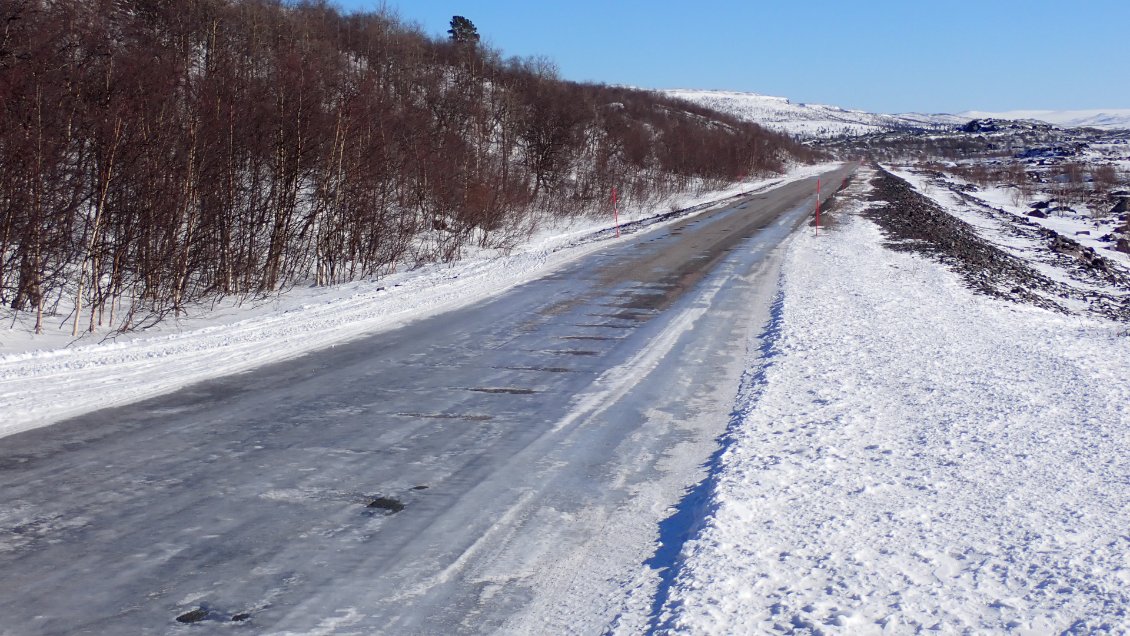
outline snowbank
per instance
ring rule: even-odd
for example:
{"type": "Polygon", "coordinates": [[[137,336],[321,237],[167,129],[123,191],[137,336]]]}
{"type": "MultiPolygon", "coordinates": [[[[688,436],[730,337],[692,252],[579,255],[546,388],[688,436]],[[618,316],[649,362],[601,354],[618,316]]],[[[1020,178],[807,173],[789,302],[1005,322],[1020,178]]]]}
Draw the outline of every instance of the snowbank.
{"type": "Polygon", "coordinates": [[[1130,405],[1130,335],[1114,323],[1067,317],[970,293],[946,267],[917,256],[885,250],[879,229],[866,219],[841,213],[838,226],[826,236],[799,235],[790,245],[783,267],[783,308],[766,335],[772,341],[757,402],[736,430],[718,471],[713,510],[699,536],[685,545],[682,569],[665,607],[662,625],[678,633],[913,633],[924,628],[946,633],[1014,632],[1024,634],[1122,632],[1130,629],[1130,405]]]}

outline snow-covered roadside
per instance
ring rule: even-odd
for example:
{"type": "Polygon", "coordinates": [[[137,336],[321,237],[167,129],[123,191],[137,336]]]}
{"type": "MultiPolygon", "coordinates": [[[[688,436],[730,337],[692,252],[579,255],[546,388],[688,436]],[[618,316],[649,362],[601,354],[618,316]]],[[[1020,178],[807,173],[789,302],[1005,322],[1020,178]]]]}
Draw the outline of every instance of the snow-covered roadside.
{"type": "MultiPolygon", "coordinates": [[[[1130,336],[1122,325],[1059,315],[971,293],[946,267],[919,256],[887,250],[878,226],[851,213],[867,204],[843,201],[836,229],[819,237],[800,234],[789,245],[782,271],[783,310],[767,332],[771,345],[754,406],[736,429],[718,470],[712,511],[697,537],[685,545],[681,570],[660,619],[665,629],[680,633],[915,633],[923,628],[945,633],[1126,633],[1130,628],[1130,404],[1130,336]]],[[[850,191],[866,190],[867,174],[862,175],[850,191]]]]}
{"type": "MultiPolygon", "coordinates": [[[[1016,189],[999,186],[992,186],[968,190],[970,184],[947,174],[945,187],[936,188],[935,178],[910,169],[891,166],[883,167],[913,185],[917,190],[949,210],[957,217],[983,229],[986,224],[997,225],[980,210],[974,209],[953,192],[959,188],[967,197],[991,210],[1011,216],[1009,220],[1013,223],[1034,224],[1057,233],[1095,250],[1105,258],[1130,272],[1130,255],[1112,249],[1112,243],[1100,239],[1104,236],[1111,234],[1121,223],[1115,215],[1095,215],[1084,205],[1077,205],[1082,211],[1066,212],[1055,211],[1045,218],[1027,216],[1032,209],[1028,202],[1015,199],[1016,189]]],[[[992,228],[996,233],[1000,234],[1000,228],[992,228]]],[[[1049,200],[1048,196],[1039,196],[1043,200],[1049,200]]],[[[998,237],[994,242],[1003,243],[998,237]]]]}
{"type": "MultiPolygon", "coordinates": [[[[217,308],[183,320],[99,343],[96,337],[72,344],[68,322],[52,333],[34,337],[22,322],[0,332],[0,437],[47,424],[69,416],[158,395],[195,382],[253,368],[490,298],[515,286],[539,278],[576,259],[607,246],[612,234],[594,235],[611,226],[611,220],[580,219],[568,225],[546,228],[508,254],[464,260],[450,265],[436,265],[379,279],[325,288],[296,289],[270,301],[217,308]]],[[[725,190],[677,197],[646,209],[621,210],[620,221],[624,224],[703,204],[817,174],[833,165],[800,166],[786,176],[739,184],[725,190]]]]}

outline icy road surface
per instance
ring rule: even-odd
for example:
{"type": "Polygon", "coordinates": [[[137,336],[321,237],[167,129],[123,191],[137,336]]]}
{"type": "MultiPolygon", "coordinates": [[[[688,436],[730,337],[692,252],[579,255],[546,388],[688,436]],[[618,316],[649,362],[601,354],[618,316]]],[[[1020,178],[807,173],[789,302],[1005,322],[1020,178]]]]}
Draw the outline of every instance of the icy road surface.
{"type": "MultiPolygon", "coordinates": [[[[808,178],[614,244],[540,281],[518,287],[490,301],[252,372],[198,384],[179,392],[7,437],[0,448],[0,634],[333,633],[601,632],[618,617],[647,615],[660,576],[639,570],[656,552],[659,524],[701,472],[729,418],[751,331],[757,331],[776,290],[776,248],[812,211],[814,180],[808,178]]],[[[826,185],[847,175],[846,168],[824,176],[826,185]]]]}

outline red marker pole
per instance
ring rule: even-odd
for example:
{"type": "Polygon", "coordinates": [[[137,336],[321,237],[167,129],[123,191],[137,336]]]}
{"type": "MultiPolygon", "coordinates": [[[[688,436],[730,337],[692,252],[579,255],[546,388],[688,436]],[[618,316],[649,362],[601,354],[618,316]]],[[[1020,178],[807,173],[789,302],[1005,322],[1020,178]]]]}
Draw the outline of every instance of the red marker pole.
{"type": "Polygon", "coordinates": [[[617,190],[614,186],[612,189],[612,200],[614,215],[614,220],[616,232],[616,238],[620,238],[620,232],[618,218],[617,190]]]}
{"type": "Polygon", "coordinates": [[[820,219],[820,180],[819,177],[817,181],[816,194],[815,217],[816,236],[818,236],[819,231],[820,219]]]}

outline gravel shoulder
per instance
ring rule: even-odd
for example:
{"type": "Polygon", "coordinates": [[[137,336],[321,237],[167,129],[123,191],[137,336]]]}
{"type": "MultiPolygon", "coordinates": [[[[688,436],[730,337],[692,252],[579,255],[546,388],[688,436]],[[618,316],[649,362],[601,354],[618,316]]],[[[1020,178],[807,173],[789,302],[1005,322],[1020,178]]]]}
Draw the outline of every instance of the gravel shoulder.
{"type": "Polygon", "coordinates": [[[1023,258],[1005,244],[992,241],[980,229],[956,216],[891,172],[878,167],[872,182],[871,206],[862,214],[881,227],[891,249],[924,255],[944,263],[959,275],[976,292],[1063,313],[1079,313],[1130,322],[1130,276],[1103,256],[1071,239],[1046,228],[1029,228],[1025,236],[1029,244],[1038,245],[1043,253],[1037,257],[1023,258]]]}

